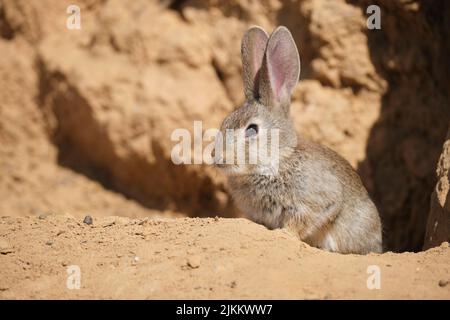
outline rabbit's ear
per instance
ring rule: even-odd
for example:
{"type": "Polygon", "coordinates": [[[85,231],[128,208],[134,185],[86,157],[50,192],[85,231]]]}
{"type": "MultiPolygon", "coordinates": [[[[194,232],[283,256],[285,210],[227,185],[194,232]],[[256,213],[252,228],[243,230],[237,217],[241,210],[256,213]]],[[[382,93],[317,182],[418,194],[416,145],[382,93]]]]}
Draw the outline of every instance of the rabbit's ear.
{"type": "Polygon", "coordinates": [[[257,99],[259,94],[258,87],[260,70],[263,62],[265,51],[269,37],[265,31],[260,27],[251,27],[244,35],[242,40],[241,49],[243,72],[243,76],[245,95],[247,100],[257,99]]]}
{"type": "Polygon", "coordinates": [[[261,77],[259,87],[259,94],[261,103],[271,108],[282,108],[286,113],[289,108],[292,91],[299,79],[300,71],[300,61],[298,51],[293,38],[288,29],[283,26],[279,26],[271,35],[267,45],[264,62],[261,73],[261,77]]]}

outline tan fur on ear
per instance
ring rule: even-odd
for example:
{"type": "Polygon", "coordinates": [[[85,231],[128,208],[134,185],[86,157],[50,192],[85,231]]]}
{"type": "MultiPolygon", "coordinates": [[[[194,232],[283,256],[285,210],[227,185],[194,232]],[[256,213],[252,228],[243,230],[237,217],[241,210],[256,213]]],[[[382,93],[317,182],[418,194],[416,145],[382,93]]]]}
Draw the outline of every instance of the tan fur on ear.
{"type": "Polygon", "coordinates": [[[241,50],[243,70],[244,91],[247,100],[251,100],[258,97],[259,92],[258,90],[260,69],[263,63],[264,56],[269,36],[261,27],[252,27],[244,34],[241,46],[241,50]]]}

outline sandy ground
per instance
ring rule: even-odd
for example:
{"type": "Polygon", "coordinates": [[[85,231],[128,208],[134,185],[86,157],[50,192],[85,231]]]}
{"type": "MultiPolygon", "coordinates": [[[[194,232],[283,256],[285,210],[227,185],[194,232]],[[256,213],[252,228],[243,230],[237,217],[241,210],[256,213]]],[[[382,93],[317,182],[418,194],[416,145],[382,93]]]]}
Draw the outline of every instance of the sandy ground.
{"type": "Polygon", "coordinates": [[[371,254],[366,256],[333,254],[312,248],[301,242],[284,230],[270,230],[244,219],[200,218],[158,219],[133,219],[117,217],[94,218],[92,226],[85,224],[81,219],[63,215],[52,215],[36,217],[0,217],[0,299],[65,299],[128,298],[149,299],[234,299],[326,299],[359,298],[378,299],[384,298],[409,299],[429,298],[450,299],[450,249],[448,243],[422,253],[382,254],[371,254]],[[367,289],[368,269],[373,264],[380,268],[381,289],[367,289]],[[68,269],[72,264],[80,267],[80,289],[67,289],[68,269]]]}

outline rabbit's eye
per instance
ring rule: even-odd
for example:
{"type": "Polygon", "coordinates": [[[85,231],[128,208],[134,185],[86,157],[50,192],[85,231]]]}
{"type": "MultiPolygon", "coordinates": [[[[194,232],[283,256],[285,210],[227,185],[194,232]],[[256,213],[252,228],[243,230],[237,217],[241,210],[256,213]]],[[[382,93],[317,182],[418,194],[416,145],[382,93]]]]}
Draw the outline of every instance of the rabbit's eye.
{"type": "Polygon", "coordinates": [[[245,137],[251,137],[257,135],[258,131],[258,125],[254,124],[251,124],[246,128],[245,133],[245,137]]]}

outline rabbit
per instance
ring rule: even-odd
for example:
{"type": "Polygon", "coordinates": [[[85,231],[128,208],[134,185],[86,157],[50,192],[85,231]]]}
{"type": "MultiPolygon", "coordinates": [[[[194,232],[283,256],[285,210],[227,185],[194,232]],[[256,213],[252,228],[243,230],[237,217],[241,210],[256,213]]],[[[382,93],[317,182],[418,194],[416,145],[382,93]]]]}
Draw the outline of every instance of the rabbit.
{"type": "Polygon", "coordinates": [[[241,46],[245,103],[230,114],[223,120],[219,134],[225,136],[228,131],[237,132],[228,140],[217,139],[212,154],[214,165],[226,175],[231,197],[247,218],[265,226],[269,229],[286,228],[303,241],[314,247],[333,252],[362,254],[382,252],[382,227],[378,211],[368,194],[359,176],[345,159],[329,148],[310,141],[296,133],[289,112],[292,91],[299,81],[300,71],[300,61],[297,47],[289,30],[283,26],[278,26],[270,36],[260,27],[251,27],[244,35],[241,46]],[[233,143],[240,149],[249,147],[250,141],[261,139],[258,135],[263,130],[277,129],[279,133],[279,142],[277,170],[272,162],[248,164],[229,163],[223,147],[233,143]]]}

